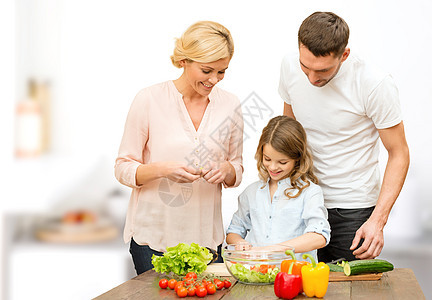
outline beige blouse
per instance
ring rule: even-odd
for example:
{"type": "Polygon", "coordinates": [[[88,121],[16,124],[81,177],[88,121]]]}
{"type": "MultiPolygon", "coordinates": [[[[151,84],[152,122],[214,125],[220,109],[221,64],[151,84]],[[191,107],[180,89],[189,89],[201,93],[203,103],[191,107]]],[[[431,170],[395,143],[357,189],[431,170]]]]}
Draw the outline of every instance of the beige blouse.
{"type": "Polygon", "coordinates": [[[137,187],[135,178],[137,167],[141,164],[163,161],[179,161],[200,169],[211,162],[229,161],[235,169],[236,179],[234,187],[240,184],[242,177],[243,120],[240,103],[237,97],[215,86],[209,96],[210,100],[198,129],[196,130],[185,106],[181,95],[171,80],[141,90],[134,99],[127,117],[124,132],[115,166],[115,175],[119,182],[132,188],[124,232],[124,243],[129,242],[132,236],[138,244],[150,246],[154,250],[165,251],[166,247],[174,246],[181,242],[188,243],[194,242],[214,249],[224,241],[224,235],[221,208],[221,184],[209,184],[202,178],[192,183],[177,183],[165,178],[152,181],[137,187]]]}

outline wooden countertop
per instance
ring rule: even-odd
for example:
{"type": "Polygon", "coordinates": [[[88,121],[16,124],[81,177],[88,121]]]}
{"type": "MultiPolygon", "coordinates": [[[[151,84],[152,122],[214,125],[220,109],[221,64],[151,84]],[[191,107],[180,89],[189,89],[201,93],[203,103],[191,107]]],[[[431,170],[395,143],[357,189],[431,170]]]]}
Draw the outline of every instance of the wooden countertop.
{"type": "MultiPolygon", "coordinates": [[[[412,270],[404,268],[398,268],[392,271],[384,273],[380,280],[368,281],[355,281],[329,282],[329,286],[326,294],[323,299],[338,299],[342,300],[353,299],[398,299],[402,300],[411,299],[426,299],[418,283],[412,270]]],[[[151,270],[129,280],[115,288],[95,298],[96,300],[135,299],[179,299],[173,290],[163,290],[159,288],[158,281],[163,276],[151,270]]],[[[259,286],[236,283],[229,289],[218,290],[214,295],[207,295],[204,299],[279,299],[274,295],[273,285],[267,285],[259,286]]],[[[309,299],[303,293],[294,299],[309,299]]],[[[194,297],[196,300],[201,298],[194,297]]]]}

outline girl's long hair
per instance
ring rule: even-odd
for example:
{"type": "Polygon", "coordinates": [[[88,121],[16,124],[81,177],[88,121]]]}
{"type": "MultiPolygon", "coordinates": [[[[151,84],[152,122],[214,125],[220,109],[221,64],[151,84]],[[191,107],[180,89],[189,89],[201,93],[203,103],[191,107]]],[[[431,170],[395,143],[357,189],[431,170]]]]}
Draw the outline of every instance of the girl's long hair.
{"type": "Polygon", "coordinates": [[[267,125],[263,130],[259,142],[255,156],[260,179],[267,183],[269,175],[263,163],[263,149],[264,145],[269,144],[278,152],[282,153],[291,159],[295,160],[295,164],[293,169],[287,176],[291,181],[292,188],[286,189],[284,193],[289,198],[294,198],[299,196],[304,189],[310,185],[310,182],[317,184],[318,180],[313,171],[313,164],[312,157],[308,148],[306,132],[299,122],[287,116],[278,116],[271,119],[267,125]],[[296,189],[299,191],[294,195],[291,195],[289,192],[296,189]]]}

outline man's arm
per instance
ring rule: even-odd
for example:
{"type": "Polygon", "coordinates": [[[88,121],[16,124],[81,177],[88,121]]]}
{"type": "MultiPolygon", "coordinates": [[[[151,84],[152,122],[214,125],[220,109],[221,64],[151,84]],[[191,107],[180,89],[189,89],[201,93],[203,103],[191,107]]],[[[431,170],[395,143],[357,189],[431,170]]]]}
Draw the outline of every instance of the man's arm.
{"type": "Polygon", "coordinates": [[[364,239],[362,246],[352,253],[359,259],[369,259],[377,257],[381,252],[384,245],[383,230],[389,216],[391,210],[403,186],[407,173],[409,165],[409,151],[405,136],[403,122],[391,128],[378,130],[382,142],[388,153],[388,159],[384,175],[381,189],[375,209],[370,217],[357,231],[350,250],[355,249],[362,238],[364,239]]]}
{"type": "Polygon", "coordinates": [[[283,114],[292,118],[295,119],[294,112],[293,114],[292,106],[284,102],[284,107],[283,114]]]}

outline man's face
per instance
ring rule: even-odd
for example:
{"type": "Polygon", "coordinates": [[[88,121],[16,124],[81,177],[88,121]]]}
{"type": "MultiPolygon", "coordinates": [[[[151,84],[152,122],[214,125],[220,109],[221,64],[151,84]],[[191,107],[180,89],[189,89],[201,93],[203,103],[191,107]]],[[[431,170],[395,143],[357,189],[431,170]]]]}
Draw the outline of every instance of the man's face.
{"type": "Polygon", "coordinates": [[[350,52],[350,48],[346,48],[344,52],[341,57],[336,57],[332,55],[322,56],[314,56],[312,52],[304,45],[300,44],[299,50],[300,64],[302,70],[308,78],[311,84],[317,87],[322,87],[327,84],[330,80],[334,78],[339,70],[341,65],[348,57],[350,52]]]}

